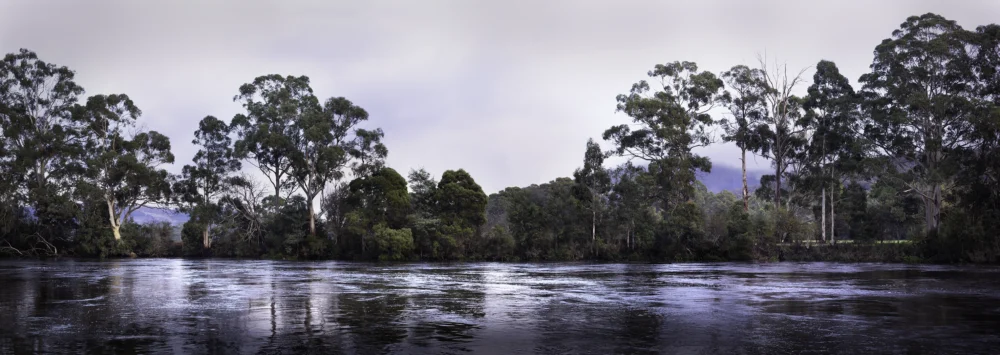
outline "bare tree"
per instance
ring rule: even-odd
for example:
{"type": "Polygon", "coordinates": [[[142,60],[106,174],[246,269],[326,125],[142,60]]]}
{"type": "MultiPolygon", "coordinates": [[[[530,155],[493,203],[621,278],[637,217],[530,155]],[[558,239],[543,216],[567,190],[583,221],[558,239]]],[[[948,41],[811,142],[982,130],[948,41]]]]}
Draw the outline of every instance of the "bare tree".
{"type": "Polygon", "coordinates": [[[764,96],[768,111],[762,120],[759,132],[763,136],[762,155],[773,160],[773,164],[775,168],[775,207],[779,209],[781,198],[781,182],[789,163],[789,158],[801,142],[802,127],[797,127],[795,123],[801,113],[801,100],[792,93],[796,86],[803,82],[802,76],[808,68],[803,68],[793,76],[789,75],[787,64],[779,64],[775,61],[773,67],[769,68],[766,55],[758,55],[759,66],[763,74],[764,96]]]}

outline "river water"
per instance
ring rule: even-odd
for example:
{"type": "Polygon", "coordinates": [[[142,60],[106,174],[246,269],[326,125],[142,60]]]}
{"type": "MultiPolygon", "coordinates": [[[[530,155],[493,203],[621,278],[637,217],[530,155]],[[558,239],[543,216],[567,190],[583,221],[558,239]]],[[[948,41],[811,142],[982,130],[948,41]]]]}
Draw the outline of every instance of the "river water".
{"type": "Polygon", "coordinates": [[[291,262],[224,260],[145,259],[109,261],[0,261],[0,353],[184,353],[289,353],[512,354],[519,353],[564,354],[659,353],[675,354],[804,354],[809,353],[1000,354],[1000,269],[991,267],[821,263],[719,264],[372,264],[333,262],[291,262]]]}

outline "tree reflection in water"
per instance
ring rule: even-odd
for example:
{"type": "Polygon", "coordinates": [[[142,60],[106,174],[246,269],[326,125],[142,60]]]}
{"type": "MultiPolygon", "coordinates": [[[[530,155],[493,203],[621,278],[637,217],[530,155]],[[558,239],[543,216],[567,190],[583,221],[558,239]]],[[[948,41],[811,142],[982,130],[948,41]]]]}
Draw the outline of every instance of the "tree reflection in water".
{"type": "Polygon", "coordinates": [[[247,353],[396,353],[419,354],[458,353],[730,353],[755,354],[825,352],[844,353],[990,353],[1000,345],[1000,312],[997,268],[848,264],[695,264],[655,265],[557,264],[376,264],[208,260],[149,260],[108,261],[0,261],[0,349],[0,353],[173,353],[196,354],[247,353]]]}

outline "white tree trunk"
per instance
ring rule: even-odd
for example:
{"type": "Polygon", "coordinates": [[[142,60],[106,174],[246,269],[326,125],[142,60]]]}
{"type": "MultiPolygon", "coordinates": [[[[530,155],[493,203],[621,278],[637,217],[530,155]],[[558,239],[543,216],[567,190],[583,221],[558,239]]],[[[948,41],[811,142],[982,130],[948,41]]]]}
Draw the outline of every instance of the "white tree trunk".
{"type": "Polygon", "coordinates": [[[592,210],[592,243],[596,243],[596,210],[592,210]]]}
{"type": "Polygon", "coordinates": [[[826,198],[825,187],[823,187],[821,191],[821,235],[823,242],[826,242],[826,198]]]}
{"type": "Polygon", "coordinates": [[[309,217],[309,223],[310,233],[311,237],[316,235],[316,231],[315,220],[313,203],[312,202],[310,198],[308,209],[309,217]]]}
{"type": "Polygon", "coordinates": [[[107,204],[109,212],[109,220],[111,228],[113,232],[114,237],[116,241],[121,241],[120,229],[120,225],[117,219],[117,215],[114,208],[114,203],[111,199],[106,199],[107,204]]]}
{"type": "Polygon", "coordinates": [[[207,249],[211,247],[210,230],[210,225],[206,225],[204,230],[203,233],[203,247],[207,249]]]}
{"type": "Polygon", "coordinates": [[[631,236],[631,230],[632,230],[630,222],[626,224],[626,231],[625,229],[626,235],[626,248],[627,250],[631,250],[632,245],[631,236]]]}
{"type": "Polygon", "coordinates": [[[835,204],[836,198],[834,194],[835,189],[831,189],[830,208],[830,214],[831,218],[830,225],[831,230],[830,233],[830,240],[834,245],[836,241],[835,236],[836,231],[835,230],[836,223],[835,212],[835,204]]]}
{"type": "Polygon", "coordinates": [[[742,174],[742,184],[743,184],[742,188],[744,207],[745,212],[749,210],[749,204],[748,206],[749,197],[747,177],[746,170],[746,149],[741,150],[742,174]]]}

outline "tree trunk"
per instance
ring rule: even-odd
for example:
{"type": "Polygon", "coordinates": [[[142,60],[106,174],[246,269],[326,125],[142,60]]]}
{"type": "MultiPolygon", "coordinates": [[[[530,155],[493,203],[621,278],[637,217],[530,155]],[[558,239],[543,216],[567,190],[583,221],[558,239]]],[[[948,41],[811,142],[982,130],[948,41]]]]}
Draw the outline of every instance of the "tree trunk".
{"type": "Polygon", "coordinates": [[[592,243],[596,243],[596,210],[592,210],[592,243]]]}
{"type": "Polygon", "coordinates": [[[630,249],[630,231],[628,227],[627,226],[625,231],[626,233],[626,250],[630,249]]]}
{"type": "Polygon", "coordinates": [[[210,232],[210,225],[206,224],[206,225],[203,231],[203,246],[206,250],[207,249],[211,247],[210,232]]]}
{"type": "Polygon", "coordinates": [[[933,232],[937,232],[939,228],[941,201],[941,191],[940,186],[936,185],[931,192],[931,198],[925,199],[925,216],[926,232],[929,234],[933,232]]]}
{"type": "Polygon", "coordinates": [[[280,190],[281,184],[281,174],[277,171],[275,171],[274,178],[273,186],[275,191],[274,195],[275,199],[274,203],[276,204],[274,208],[277,210],[278,206],[282,205],[281,200],[280,190]]]}
{"type": "Polygon", "coordinates": [[[308,203],[309,223],[310,233],[311,237],[316,235],[316,230],[314,212],[314,208],[312,200],[312,198],[308,198],[308,203]]]}
{"type": "Polygon", "coordinates": [[[36,172],[37,187],[40,188],[44,188],[45,182],[43,175],[45,163],[41,159],[37,165],[36,172]]]}
{"type": "Polygon", "coordinates": [[[836,231],[835,230],[836,225],[835,210],[835,204],[836,198],[835,193],[836,189],[832,187],[830,197],[830,228],[830,242],[834,244],[836,243],[835,235],[836,231]]]}
{"type": "Polygon", "coordinates": [[[823,187],[821,191],[821,236],[824,243],[826,240],[826,198],[825,187],[823,187]]]}
{"type": "Polygon", "coordinates": [[[635,225],[634,220],[630,222],[629,234],[630,246],[629,244],[630,250],[634,250],[635,246],[635,241],[634,237],[635,233],[635,225]]]}
{"type": "Polygon", "coordinates": [[[749,211],[749,197],[747,177],[746,170],[746,150],[741,148],[742,175],[742,181],[743,187],[742,191],[743,195],[744,211],[747,212],[749,211]]]}
{"type": "Polygon", "coordinates": [[[782,159],[776,159],[775,192],[775,206],[776,212],[780,207],[781,185],[782,159]]]}
{"type": "Polygon", "coordinates": [[[121,241],[120,229],[120,225],[116,219],[116,214],[114,208],[114,203],[110,200],[106,200],[109,212],[109,219],[113,234],[116,241],[121,241]]]}

